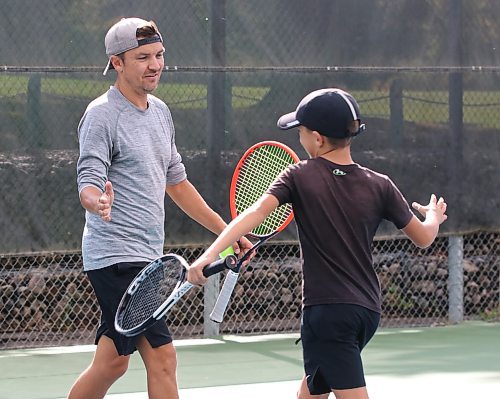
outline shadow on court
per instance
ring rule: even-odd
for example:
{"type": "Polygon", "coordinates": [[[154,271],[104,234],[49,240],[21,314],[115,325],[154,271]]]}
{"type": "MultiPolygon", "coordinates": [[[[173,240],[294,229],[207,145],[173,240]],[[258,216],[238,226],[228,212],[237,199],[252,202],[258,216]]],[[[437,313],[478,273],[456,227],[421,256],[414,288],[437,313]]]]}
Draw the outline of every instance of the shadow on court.
{"type": "MultiPolygon", "coordinates": [[[[493,324],[471,322],[456,326],[429,328],[395,329],[381,329],[363,353],[368,385],[372,399],[402,397],[400,389],[404,389],[406,398],[413,397],[407,393],[413,385],[417,389],[427,388],[433,384],[446,385],[456,385],[460,392],[472,391],[480,388],[496,397],[500,388],[500,324],[493,324]]],[[[183,390],[182,398],[197,398],[220,397],[201,393],[213,389],[209,387],[225,386],[224,391],[232,390],[231,386],[245,384],[240,393],[252,391],[248,384],[276,383],[275,386],[290,381],[288,395],[273,397],[293,397],[297,381],[303,376],[301,346],[294,344],[298,334],[288,335],[249,337],[230,336],[212,340],[176,341],[179,365],[178,372],[179,385],[183,390]],[[193,396],[190,390],[200,392],[200,396],[193,396]]],[[[52,399],[65,397],[73,381],[92,359],[94,346],[0,351],[0,399],[52,399]]],[[[133,355],[127,374],[114,385],[110,393],[146,392],[145,373],[139,355],[133,355]]],[[[110,396],[110,398],[148,398],[145,394],[110,396]]],[[[233,397],[247,397],[233,391],[233,397]]],[[[426,395],[417,397],[440,397],[426,395]]]]}

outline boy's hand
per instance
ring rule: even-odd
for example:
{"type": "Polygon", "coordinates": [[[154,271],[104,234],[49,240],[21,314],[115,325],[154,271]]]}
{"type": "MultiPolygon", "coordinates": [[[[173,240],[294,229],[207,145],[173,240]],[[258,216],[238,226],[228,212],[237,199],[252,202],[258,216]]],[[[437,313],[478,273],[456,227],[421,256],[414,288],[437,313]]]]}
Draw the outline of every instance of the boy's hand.
{"type": "MultiPolygon", "coordinates": [[[[192,264],[188,268],[187,276],[187,280],[191,283],[195,285],[201,286],[205,284],[208,280],[203,274],[203,268],[208,265],[212,262],[216,260],[209,252],[205,253],[192,264]]],[[[251,249],[253,245],[246,237],[242,237],[236,242],[232,244],[235,255],[240,259],[243,255],[251,249]]],[[[244,262],[242,266],[244,266],[255,256],[251,254],[248,259],[244,262]]]]}
{"type": "Polygon", "coordinates": [[[445,213],[447,208],[447,204],[441,196],[438,201],[437,198],[433,193],[430,198],[429,204],[424,206],[416,202],[412,202],[412,207],[416,210],[426,219],[429,213],[433,213],[437,219],[440,225],[447,219],[447,215],[445,213]]]}
{"type": "Polygon", "coordinates": [[[208,259],[203,257],[199,257],[193,264],[188,267],[187,274],[187,279],[190,283],[194,285],[201,286],[205,284],[208,280],[203,274],[203,268],[212,262],[208,259]]]}

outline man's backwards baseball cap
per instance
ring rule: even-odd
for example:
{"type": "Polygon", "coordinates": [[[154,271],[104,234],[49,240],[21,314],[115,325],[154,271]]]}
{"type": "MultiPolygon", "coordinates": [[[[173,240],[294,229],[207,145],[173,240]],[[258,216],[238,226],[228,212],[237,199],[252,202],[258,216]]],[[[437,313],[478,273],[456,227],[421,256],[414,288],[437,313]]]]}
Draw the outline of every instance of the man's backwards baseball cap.
{"type": "Polygon", "coordinates": [[[351,122],[357,120],[361,122],[359,107],[355,99],[348,93],[342,90],[333,88],[315,90],[302,99],[295,111],[284,115],[279,118],[277,125],[280,129],[285,130],[293,128],[302,125],[325,136],[336,138],[345,138],[355,136],[365,130],[365,125],[360,123],[359,130],[353,133],[349,132],[348,127],[351,122]]]}
{"type": "Polygon", "coordinates": [[[108,31],[105,37],[105,43],[106,53],[108,57],[108,63],[103,73],[104,76],[109,69],[114,69],[114,68],[111,62],[111,56],[120,54],[140,46],[157,42],[162,42],[162,37],[153,21],[144,20],[139,18],[124,18],[112,26],[108,31]],[[145,26],[153,26],[158,34],[153,35],[153,36],[141,39],[137,39],[137,30],[145,26]]]}

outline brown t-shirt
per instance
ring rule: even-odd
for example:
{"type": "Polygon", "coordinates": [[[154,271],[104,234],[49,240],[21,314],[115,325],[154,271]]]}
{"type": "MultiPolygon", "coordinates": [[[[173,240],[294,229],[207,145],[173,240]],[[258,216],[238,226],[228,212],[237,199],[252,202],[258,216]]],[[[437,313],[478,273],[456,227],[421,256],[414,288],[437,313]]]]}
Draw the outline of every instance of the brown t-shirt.
{"type": "Polygon", "coordinates": [[[386,176],[356,164],[338,165],[320,157],[303,161],[290,167],[282,173],[270,187],[267,192],[277,198],[280,203],[292,203],[301,246],[303,275],[303,306],[320,304],[343,303],[360,305],[377,312],[381,311],[380,284],[373,268],[371,248],[373,238],[379,225],[383,219],[390,221],[399,229],[404,228],[410,221],[413,215],[406,200],[391,180],[386,176]]]}

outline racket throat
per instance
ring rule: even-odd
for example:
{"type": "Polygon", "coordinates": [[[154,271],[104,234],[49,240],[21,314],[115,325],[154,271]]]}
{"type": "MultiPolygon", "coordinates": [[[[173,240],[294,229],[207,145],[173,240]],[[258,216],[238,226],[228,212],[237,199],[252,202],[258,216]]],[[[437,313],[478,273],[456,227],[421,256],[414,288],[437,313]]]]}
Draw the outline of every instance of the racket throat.
{"type": "Polygon", "coordinates": [[[184,282],[178,289],[171,293],[167,300],[155,311],[152,316],[153,318],[158,319],[162,318],[170,309],[184,294],[190,290],[194,286],[188,282],[184,282]]]}

